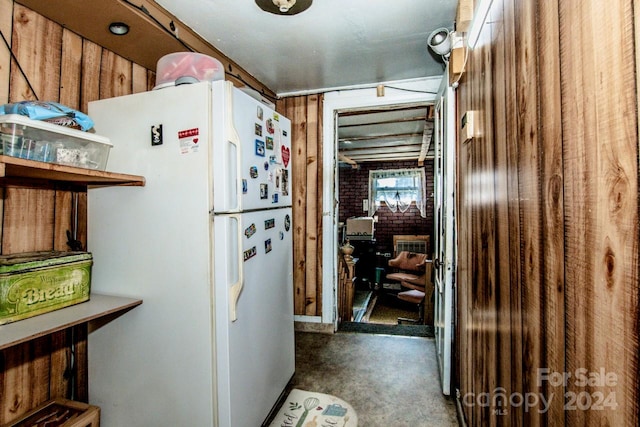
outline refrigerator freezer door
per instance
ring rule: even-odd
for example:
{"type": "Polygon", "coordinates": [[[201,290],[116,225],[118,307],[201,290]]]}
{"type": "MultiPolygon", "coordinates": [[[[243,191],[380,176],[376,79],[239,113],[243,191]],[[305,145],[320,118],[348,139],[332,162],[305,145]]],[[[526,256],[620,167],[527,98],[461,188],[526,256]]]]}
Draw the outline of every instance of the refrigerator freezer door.
{"type": "Polygon", "coordinates": [[[239,215],[216,215],[214,219],[214,244],[217,255],[214,261],[216,329],[217,356],[219,427],[251,427],[261,425],[294,373],[295,365],[293,306],[291,208],[252,212],[239,215]],[[244,285],[236,302],[232,297],[231,289],[243,277],[244,285]],[[236,311],[235,321],[232,313],[234,307],[236,311]],[[220,354],[220,349],[226,349],[225,354],[220,354]]]}
{"type": "Polygon", "coordinates": [[[289,120],[240,90],[233,88],[230,82],[219,81],[212,83],[213,91],[213,157],[215,189],[214,194],[214,212],[219,213],[234,212],[291,206],[291,125],[289,120]]]}

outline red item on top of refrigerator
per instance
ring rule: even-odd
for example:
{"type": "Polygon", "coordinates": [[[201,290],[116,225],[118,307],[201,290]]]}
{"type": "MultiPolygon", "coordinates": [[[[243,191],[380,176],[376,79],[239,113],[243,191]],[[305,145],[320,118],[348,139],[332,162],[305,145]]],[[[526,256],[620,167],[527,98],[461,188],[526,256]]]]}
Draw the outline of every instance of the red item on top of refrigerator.
{"type": "Polygon", "coordinates": [[[153,89],[159,89],[165,87],[188,83],[193,83],[201,81],[212,81],[224,79],[224,68],[222,63],[216,59],[207,55],[191,52],[178,52],[163,56],[158,60],[156,70],[156,85],[153,89]]]}

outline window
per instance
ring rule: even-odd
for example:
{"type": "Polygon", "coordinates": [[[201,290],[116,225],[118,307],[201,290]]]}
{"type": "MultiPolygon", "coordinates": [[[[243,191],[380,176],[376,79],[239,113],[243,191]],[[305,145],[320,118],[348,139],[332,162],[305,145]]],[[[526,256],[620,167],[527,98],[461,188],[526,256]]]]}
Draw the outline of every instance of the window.
{"type": "Polygon", "coordinates": [[[406,212],[412,202],[416,203],[422,217],[426,217],[425,200],[426,189],[424,169],[395,169],[393,170],[380,170],[370,171],[369,178],[369,215],[372,216],[380,207],[383,201],[392,212],[406,212]]]}

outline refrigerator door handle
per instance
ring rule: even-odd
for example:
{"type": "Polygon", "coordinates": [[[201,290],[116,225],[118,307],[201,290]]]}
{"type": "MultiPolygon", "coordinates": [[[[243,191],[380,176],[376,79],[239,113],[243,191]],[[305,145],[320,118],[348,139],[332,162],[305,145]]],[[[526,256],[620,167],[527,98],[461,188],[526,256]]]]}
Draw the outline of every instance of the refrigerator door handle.
{"type": "Polygon", "coordinates": [[[241,222],[240,214],[233,214],[228,217],[235,219],[237,224],[237,244],[238,252],[236,258],[238,265],[238,281],[232,284],[229,290],[229,310],[231,321],[234,322],[237,320],[237,306],[240,295],[244,286],[243,257],[242,239],[241,222]]]}
{"type": "MultiPolygon", "coordinates": [[[[236,168],[235,175],[235,193],[233,193],[233,188],[229,188],[229,194],[235,194],[235,207],[229,207],[229,211],[240,211],[240,199],[242,192],[242,182],[240,178],[241,164],[241,143],[239,135],[235,127],[233,112],[233,84],[228,80],[225,84],[226,117],[227,119],[226,127],[227,133],[226,141],[235,147],[235,152],[236,156],[235,163],[236,168]]],[[[230,165],[232,159],[228,159],[230,165]]],[[[230,187],[233,187],[233,180],[230,187]]]]}

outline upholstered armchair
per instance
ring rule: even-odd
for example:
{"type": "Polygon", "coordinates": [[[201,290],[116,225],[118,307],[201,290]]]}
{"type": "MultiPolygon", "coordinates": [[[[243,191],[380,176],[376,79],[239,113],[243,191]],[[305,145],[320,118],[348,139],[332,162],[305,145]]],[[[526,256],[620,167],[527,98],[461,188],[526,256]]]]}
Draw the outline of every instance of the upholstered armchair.
{"type": "Polygon", "coordinates": [[[431,294],[433,289],[432,278],[432,262],[428,259],[426,254],[416,253],[406,251],[402,251],[394,258],[388,261],[388,265],[397,271],[386,275],[386,279],[400,282],[402,288],[407,289],[398,293],[397,297],[401,300],[418,305],[419,319],[398,318],[398,323],[405,321],[424,324],[424,308],[425,296],[427,293],[431,294]]]}

